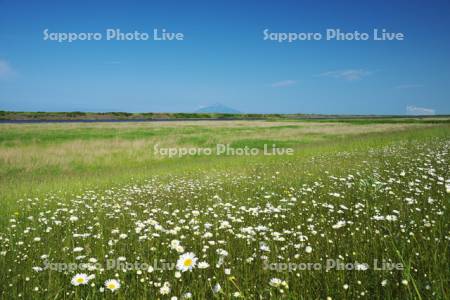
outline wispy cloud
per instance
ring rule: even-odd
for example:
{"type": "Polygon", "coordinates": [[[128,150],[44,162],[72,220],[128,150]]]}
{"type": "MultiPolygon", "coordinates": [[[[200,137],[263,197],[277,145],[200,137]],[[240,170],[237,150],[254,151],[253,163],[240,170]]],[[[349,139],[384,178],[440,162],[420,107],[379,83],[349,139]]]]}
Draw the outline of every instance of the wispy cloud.
{"type": "Polygon", "coordinates": [[[397,89],[411,89],[423,87],[423,85],[421,84],[402,84],[395,87],[397,89]]]}
{"type": "Polygon", "coordinates": [[[271,85],[273,88],[277,88],[288,87],[297,84],[297,81],[295,80],[282,80],[284,81],[280,81],[272,83],[271,85]]]}
{"type": "Polygon", "coordinates": [[[0,59],[0,79],[7,79],[13,77],[15,74],[15,72],[6,60],[4,60],[0,59]]]}
{"type": "Polygon", "coordinates": [[[341,79],[349,81],[353,81],[362,79],[362,78],[372,74],[373,72],[367,70],[361,69],[345,69],[347,70],[342,70],[328,71],[320,74],[317,76],[321,76],[334,78],[341,79]]]}
{"type": "Polygon", "coordinates": [[[435,109],[429,108],[417,107],[413,105],[408,105],[406,108],[406,113],[409,115],[435,115],[435,109]]]}

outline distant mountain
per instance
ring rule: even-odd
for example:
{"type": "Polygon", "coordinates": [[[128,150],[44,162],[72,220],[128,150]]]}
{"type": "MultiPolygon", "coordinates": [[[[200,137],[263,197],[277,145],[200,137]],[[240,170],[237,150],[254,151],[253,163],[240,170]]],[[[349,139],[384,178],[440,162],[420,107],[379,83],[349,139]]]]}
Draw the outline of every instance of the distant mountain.
{"type": "Polygon", "coordinates": [[[237,114],[241,113],[241,112],[237,110],[218,103],[210,106],[201,107],[201,108],[195,111],[195,113],[220,113],[237,114]]]}

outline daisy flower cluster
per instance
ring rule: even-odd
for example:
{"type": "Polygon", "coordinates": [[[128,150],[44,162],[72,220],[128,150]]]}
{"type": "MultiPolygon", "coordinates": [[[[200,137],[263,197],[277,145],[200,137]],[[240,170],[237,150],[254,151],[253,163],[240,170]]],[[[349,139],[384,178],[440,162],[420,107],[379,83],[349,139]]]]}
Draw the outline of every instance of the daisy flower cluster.
{"type": "Polygon", "coordinates": [[[9,212],[0,229],[0,299],[50,299],[57,298],[92,299],[114,294],[124,299],[209,299],[213,297],[262,299],[277,298],[296,299],[445,298],[450,271],[448,267],[449,223],[449,139],[435,139],[425,142],[393,143],[386,147],[375,147],[369,151],[351,151],[315,156],[307,160],[290,159],[272,164],[255,163],[251,172],[242,173],[222,171],[214,173],[154,176],[143,182],[102,190],[90,190],[78,195],[56,193],[42,198],[18,198],[19,211],[9,212]],[[354,270],[334,268],[278,269],[265,267],[274,264],[316,265],[325,266],[329,260],[357,264],[354,270]],[[375,259],[384,267],[377,271],[373,265],[375,259]],[[388,268],[393,264],[402,264],[403,270],[388,268]]]}

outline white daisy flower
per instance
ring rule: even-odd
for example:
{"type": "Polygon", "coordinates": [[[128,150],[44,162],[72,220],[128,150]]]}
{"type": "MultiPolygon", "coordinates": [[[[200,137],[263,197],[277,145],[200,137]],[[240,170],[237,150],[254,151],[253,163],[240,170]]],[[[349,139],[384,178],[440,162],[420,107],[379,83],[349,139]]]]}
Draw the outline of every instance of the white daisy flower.
{"type": "Polygon", "coordinates": [[[77,274],[73,276],[71,280],[71,284],[75,286],[84,285],[88,283],[90,279],[87,274],[81,273],[82,274],[77,274]]]}
{"type": "Polygon", "coordinates": [[[281,286],[282,282],[282,280],[278,278],[272,278],[271,280],[270,278],[269,285],[273,287],[277,287],[281,286]]]}
{"type": "Polygon", "coordinates": [[[198,268],[201,269],[205,269],[209,267],[210,265],[206,262],[203,261],[198,263],[198,268]]]}
{"type": "Polygon", "coordinates": [[[180,257],[178,260],[176,265],[177,269],[183,272],[188,271],[188,270],[191,271],[195,266],[198,259],[197,258],[194,253],[190,252],[189,252],[180,256],[180,257]]]}
{"type": "Polygon", "coordinates": [[[178,240],[172,240],[170,245],[171,249],[175,249],[174,250],[179,246],[180,246],[180,241],[178,240]]]}
{"type": "Polygon", "coordinates": [[[264,252],[270,252],[270,249],[268,245],[262,242],[260,244],[260,250],[264,252]]]}
{"type": "Polygon", "coordinates": [[[114,279],[110,279],[105,281],[104,286],[108,289],[113,292],[120,288],[121,286],[120,282],[118,280],[114,279]]]}
{"type": "Polygon", "coordinates": [[[161,295],[165,295],[169,294],[171,290],[170,285],[168,282],[165,282],[163,286],[160,289],[160,293],[161,295]]]}
{"type": "Polygon", "coordinates": [[[343,220],[339,221],[331,227],[334,229],[338,229],[344,227],[346,225],[346,221],[341,221],[343,220]]]}

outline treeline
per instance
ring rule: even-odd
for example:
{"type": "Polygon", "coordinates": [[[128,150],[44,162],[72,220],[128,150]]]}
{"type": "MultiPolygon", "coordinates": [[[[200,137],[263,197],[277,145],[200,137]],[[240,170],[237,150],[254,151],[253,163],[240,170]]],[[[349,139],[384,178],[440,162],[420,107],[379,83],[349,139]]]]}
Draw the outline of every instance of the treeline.
{"type": "Polygon", "coordinates": [[[450,116],[446,115],[438,116],[385,116],[369,115],[365,116],[357,115],[331,115],[309,114],[260,114],[216,113],[158,113],[154,112],[140,113],[118,112],[99,112],[99,113],[75,111],[71,112],[22,112],[0,111],[0,121],[49,121],[82,120],[173,120],[180,119],[184,120],[195,119],[205,120],[210,119],[254,120],[298,120],[320,122],[343,122],[361,125],[377,123],[450,123],[450,116]]]}
{"type": "Polygon", "coordinates": [[[22,112],[0,111],[0,120],[97,120],[104,120],[108,119],[115,120],[124,120],[128,119],[133,120],[142,120],[149,119],[153,120],[162,119],[256,119],[279,118],[285,118],[289,115],[277,114],[247,114],[225,113],[156,113],[152,112],[144,113],[114,112],[106,112],[96,113],[76,111],[72,112],[22,112]]]}

